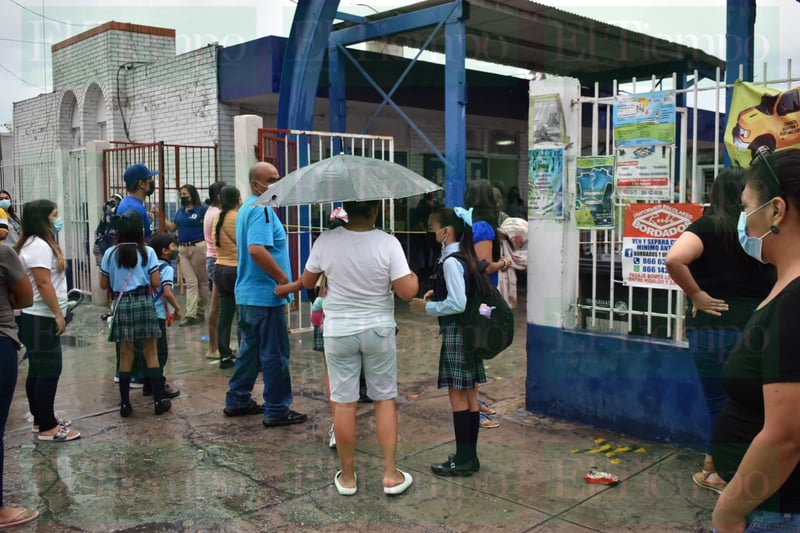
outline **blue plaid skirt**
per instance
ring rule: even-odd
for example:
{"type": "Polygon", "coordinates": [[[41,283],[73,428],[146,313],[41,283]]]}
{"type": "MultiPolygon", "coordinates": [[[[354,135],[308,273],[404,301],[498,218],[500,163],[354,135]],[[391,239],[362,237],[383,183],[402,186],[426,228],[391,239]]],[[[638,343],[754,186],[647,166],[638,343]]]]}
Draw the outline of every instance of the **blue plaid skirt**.
{"type": "Polygon", "coordinates": [[[152,296],[145,291],[133,290],[135,294],[125,293],[119,301],[112,323],[108,339],[111,342],[129,341],[149,339],[155,339],[160,337],[160,328],[152,296]]]}
{"type": "Polygon", "coordinates": [[[476,383],[486,383],[485,371],[482,359],[466,357],[463,352],[463,340],[461,327],[454,323],[446,324],[444,331],[441,333],[442,345],[440,352],[438,379],[438,388],[450,388],[458,390],[473,390],[476,383]]]}
{"type": "Polygon", "coordinates": [[[314,326],[312,345],[312,349],[315,351],[324,352],[324,342],[323,331],[322,327],[314,326]]]}

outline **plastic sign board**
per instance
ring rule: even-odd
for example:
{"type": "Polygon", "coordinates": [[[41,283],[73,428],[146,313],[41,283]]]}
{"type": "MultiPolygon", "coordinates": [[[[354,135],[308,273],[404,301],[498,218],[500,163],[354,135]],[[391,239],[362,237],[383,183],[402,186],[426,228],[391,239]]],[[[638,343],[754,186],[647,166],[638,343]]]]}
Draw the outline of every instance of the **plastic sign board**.
{"type": "Polygon", "coordinates": [[[617,147],[628,146],[674,145],[675,139],[675,93],[671,91],[658,91],[654,92],[625,95],[620,95],[613,107],[613,122],[614,140],[617,147]]]}
{"type": "Polygon", "coordinates": [[[672,204],[660,203],[658,204],[631,204],[626,207],[623,235],[622,265],[623,283],[628,286],[673,289],[679,288],[671,279],[666,268],[666,256],[675,241],[690,224],[701,216],[703,208],[701,204],[685,203],[672,204]]]}

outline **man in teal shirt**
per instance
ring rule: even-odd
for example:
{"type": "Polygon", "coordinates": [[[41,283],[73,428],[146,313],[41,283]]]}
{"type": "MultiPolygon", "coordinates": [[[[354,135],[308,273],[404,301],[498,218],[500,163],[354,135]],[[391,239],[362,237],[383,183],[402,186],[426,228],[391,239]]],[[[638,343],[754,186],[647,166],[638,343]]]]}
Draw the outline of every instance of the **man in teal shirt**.
{"type": "Polygon", "coordinates": [[[275,166],[265,162],[258,162],[251,168],[249,178],[252,195],[245,201],[239,210],[236,223],[236,234],[238,249],[238,270],[235,288],[241,343],[226,397],[225,416],[263,414],[263,425],[269,427],[303,423],[308,416],[291,410],[292,395],[289,362],[290,351],[285,311],[285,305],[293,299],[280,298],[273,293],[278,284],[289,283],[290,263],[285,229],[272,208],[253,205],[255,201],[271,185],[281,179],[275,166]],[[264,374],[263,407],[253,400],[251,395],[259,370],[264,374]]]}

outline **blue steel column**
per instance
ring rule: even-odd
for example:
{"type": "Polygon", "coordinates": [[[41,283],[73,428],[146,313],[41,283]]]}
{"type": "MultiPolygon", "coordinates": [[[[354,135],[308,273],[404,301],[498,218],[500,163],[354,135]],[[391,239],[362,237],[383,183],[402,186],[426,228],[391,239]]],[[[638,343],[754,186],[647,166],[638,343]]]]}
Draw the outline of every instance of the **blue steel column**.
{"type": "MultiPolygon", "coordinates": [[[[329,92],[329,129],[333,132],[346,132],[346,82],[345,61],[335,42],[329,40],[328,49],[328,74],[330,83],[329,92]]],[[[338,152],[342,150],[339,142],[335,139],[334,144],[334,153],[338,152]]]]}
{"type": "MultiPolygon", "coordinates": [[[[726,61],[725,84],[732,85],[739,76],[739,65],[743,65],[743,79],[747,81],[753,81],[754,31],[756,12],[756,0],[727,0],[726,21],[726,61]]],[[[733,89],[729,87],[726,91],[726,117],[732,100],[733,89]]],[[[725,153],[725,165],[729,166],[731,162],[726,150],[725,153]]]]}
{"type": "Polygon", "coordinates": [[[286,49],[279,93],[278,118],[277,128],[312,130],[320,74],[334,17],[338,8],[339,0],[298,0],[290,34],[286,49]]]}
{"type": "Polygon", "coordinates": [[[445,70],[445,154],[447,161],[445,172],[445,204],[450,207],[463,205],[463,201],[466,184],[466,70],[465,64],[466,50],[466,28],[462,17],[455,20],[448,20],[445,26],[445,51],[446,57],[445,70]]]}

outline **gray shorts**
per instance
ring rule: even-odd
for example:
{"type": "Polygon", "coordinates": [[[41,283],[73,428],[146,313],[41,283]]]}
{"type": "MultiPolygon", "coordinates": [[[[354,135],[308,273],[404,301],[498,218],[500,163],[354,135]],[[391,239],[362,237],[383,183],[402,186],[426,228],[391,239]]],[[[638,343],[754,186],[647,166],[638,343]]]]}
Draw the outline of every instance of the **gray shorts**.
{"type": "Polygon", "coordinates": [[[330,383],[331,400],[338,403],[346,403],[357,402],[359,398],[359,377],[363,366],[368,395],[371,399],[379,401],[392,399],[397,396],[397,377],[396,336],[394,327],[370,329],[355,335],[323,338],[330,383]]]}

